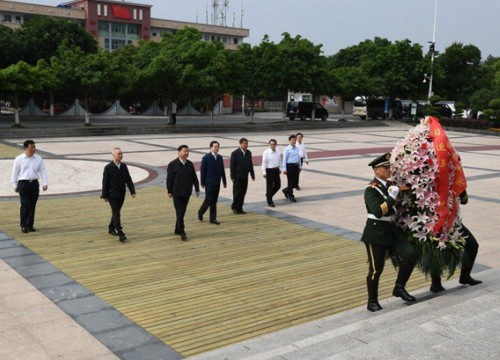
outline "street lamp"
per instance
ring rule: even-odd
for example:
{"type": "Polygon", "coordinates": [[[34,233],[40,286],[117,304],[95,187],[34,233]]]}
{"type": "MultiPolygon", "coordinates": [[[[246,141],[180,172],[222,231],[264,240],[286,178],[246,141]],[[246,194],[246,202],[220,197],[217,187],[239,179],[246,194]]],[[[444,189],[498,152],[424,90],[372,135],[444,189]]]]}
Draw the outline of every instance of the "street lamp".
{"type": "Polygon", "coordinates": [[[433,36],[432,41],[429,41],[430,45],[429,50],[431,54],[431,60],[430,75],[424,74],[424,84],[428,78],[429,83],[428,94],[428,100],[433,94],[432,90],[433,80],[434,63],[435,53],[435,38],[436,28],[437,12],[438,0],[435,0],[434,26],[433,27],[433,36]]]}

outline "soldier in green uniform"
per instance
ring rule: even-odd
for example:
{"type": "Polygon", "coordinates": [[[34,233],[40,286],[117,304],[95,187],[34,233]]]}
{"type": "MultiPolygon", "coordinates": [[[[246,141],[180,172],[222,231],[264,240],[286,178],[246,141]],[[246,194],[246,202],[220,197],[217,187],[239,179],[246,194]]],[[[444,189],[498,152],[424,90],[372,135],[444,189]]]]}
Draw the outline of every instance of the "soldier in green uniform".
{"type": "Polygon", "coordinates": [[[375,179],[365,188],[364,199],[368,216],[361,240],[365,243],[368,255],[369,269],[367,278],[368,300],[367,310],[374,312],[383,309],[378,302],[378,289],[379,279],[382,273],[388,252],[397,260],[399,269],[392,296],[399,297],[407,302],[413,302],[417,300],[404,289],[415,265],[417,255],[401,229],[392,221],[395,214],[395,206],[399,189],[388,180],[391,174],[390,169],[390,153],[386,153],[367,164],[372,167],[375,175],[375,179]]]}

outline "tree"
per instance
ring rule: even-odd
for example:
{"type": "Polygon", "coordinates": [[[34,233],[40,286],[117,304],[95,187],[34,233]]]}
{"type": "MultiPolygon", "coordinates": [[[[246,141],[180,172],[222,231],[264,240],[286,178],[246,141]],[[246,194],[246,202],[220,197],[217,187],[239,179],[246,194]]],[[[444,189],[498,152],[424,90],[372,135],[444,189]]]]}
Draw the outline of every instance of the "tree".
{"type": "Polygon", "coordinates": [[[481,55],[480,51],[475,45],[467,45],[465,46],[461,43],[454,43],[446,49],[444,53],[437,57],[435,65],[436,73],[434,84],[435,92],[447,99],[463,102],[466,107],[470,105],[469,97],[478,89],[479,82],[481,77],[481,71],[480,67],[481,55]]]}
{"type": "Polygon", "coordinates": [[[20,126],[19,115],[19,99],[22,93],[24,96],[33,94],[42,90],[44,86],[44,78],[39,68],[30,65],[20,60],[19,62],[4,69],[0,69],[0,90],[13,94],[15,113],[15,125],[20,126]]]}
{"type": "Polygon", "coordinates": [[[17,62],[19,58],[18,50],[19,48],[15,35],[14,30],[10,29],[10,28],[0,24],[0,68],[4,68],[17,62]]]}
{"type": "Polygon", "coordinates": [[[82,53],[96,53],[98,49],[97,41],[82,27],[74,21],[57,19],[46,16],[38,15],[23,24],[15,33],[18,38],[18,43],[20,48],[19,59],[34,66],[39,59],[44,59],[48,62],[63,42],[70,48],[76,47],[81,49],[82,53]]]}

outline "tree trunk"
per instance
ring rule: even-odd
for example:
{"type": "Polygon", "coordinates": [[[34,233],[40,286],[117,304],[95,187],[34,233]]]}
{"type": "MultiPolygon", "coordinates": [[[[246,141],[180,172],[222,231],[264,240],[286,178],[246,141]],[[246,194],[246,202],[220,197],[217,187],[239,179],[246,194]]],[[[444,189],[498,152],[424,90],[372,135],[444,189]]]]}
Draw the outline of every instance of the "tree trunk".
{"type": "Polygon", "coordinates": [[[89,97],[87,93],[85,96],[85,126],[89,126],[91,125],[90,121],[89,110],[89,97]]]}

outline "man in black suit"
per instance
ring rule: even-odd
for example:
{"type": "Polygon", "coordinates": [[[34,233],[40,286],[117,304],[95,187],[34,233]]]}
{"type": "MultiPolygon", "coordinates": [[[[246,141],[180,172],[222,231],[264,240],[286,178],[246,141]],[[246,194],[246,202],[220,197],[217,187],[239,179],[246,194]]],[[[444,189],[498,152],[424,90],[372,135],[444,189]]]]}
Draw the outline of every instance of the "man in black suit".
{"type": "Polygon", "coordinates": [[[183,241],[189,240],[185,232],[184,218],[189,200],[194,185],[197,197],[200,194],[199,183],[193,163],[187,159],[189,155],[189,149],[187,145],[180,145],[178,148],[178,158],[169,163],[167,169],[167,177],[166,184],[169,198],[173,198],[174,207],[176,212],[176,217],[175,234],[180,235],[183,241]]]}
{"type": "Polygon", "coordinates": [[[253,166],[252,155],[248,147],[248,140],[242,137],[239,141],[240,147],[231,153],[230,162],[230,176],[233,183],[233,202],[231,208],[235,214],[247,214],[243,209],[243,205],[248,186],[248,175],[250,174],[254,182],[255,180],[255,175],[253,166]]]}
{"type": "Polygon", "coordinates": [[[122,162],[123,154],[122,150],[117,146],[113,151],[113,160],[105,166],[103,174],[102,189],[102,193],[101,197],[105,202],[109,202],[112,212],[111,220],[108,226],[108,233],[114,236],[119,236],[120,241],[124,242],[127,238],[122,229],[120,215],[120,211],[124,202],[127,185],[133,199],[136,195],[135,188],[126,164],[122,162]]]}
{"type": "Polygon", "coordinates": [[[205,199],[198,212],[198,219],[202,222],[204,213],[210,208],[210,223],[218,225],[221,223],[217,219],[217,210],[216,206],[218,197],[220,190],[221,179],[225,189],[227,186],[226,177],[224,168],[224,164],[222,156],[218,155],[220,144],[216,141],[210,141],[210,152],[205,155],[202,159],[200,173],[201,186],[205,189],[205,199]]]}

